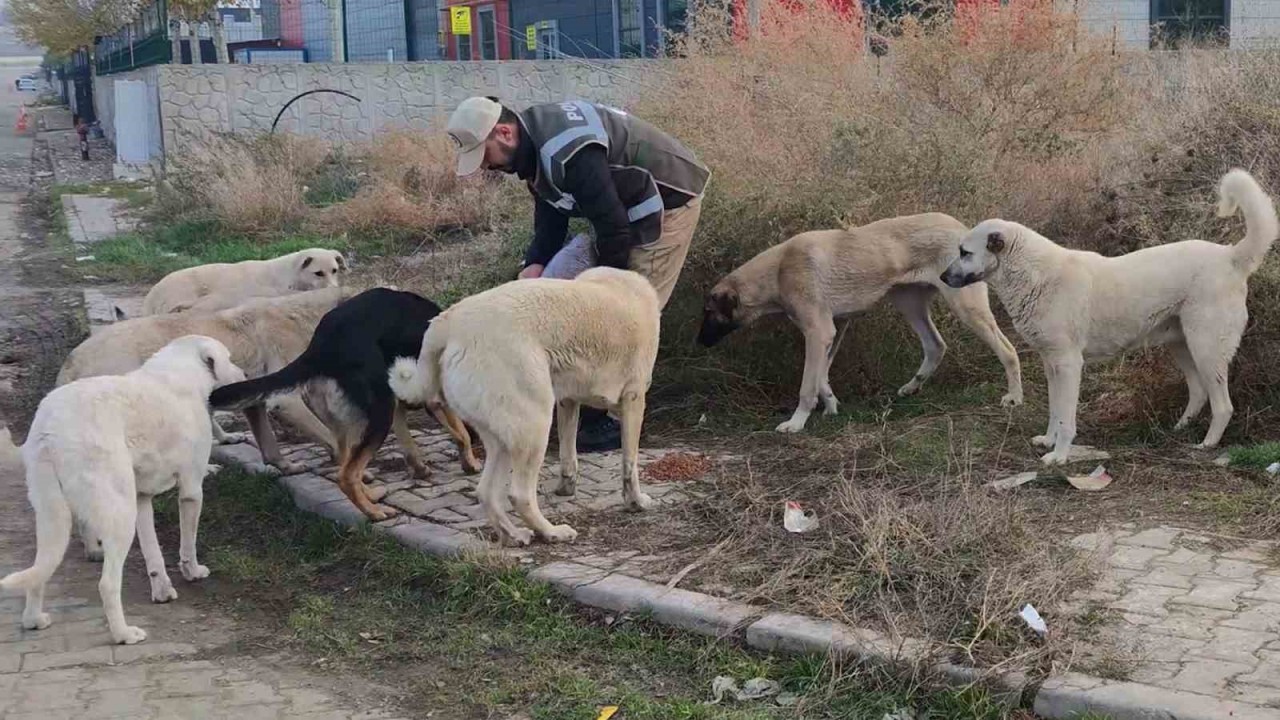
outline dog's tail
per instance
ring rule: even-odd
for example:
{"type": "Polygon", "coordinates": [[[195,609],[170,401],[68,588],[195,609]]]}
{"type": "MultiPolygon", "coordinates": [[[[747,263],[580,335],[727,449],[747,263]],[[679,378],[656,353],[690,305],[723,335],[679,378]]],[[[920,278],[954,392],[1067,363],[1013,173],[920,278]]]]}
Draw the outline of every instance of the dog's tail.
{"type": "Polygon", "coordinates": [[[1232,169],[1222,178],[1219,188],[1219,200],[1217,211],[1219,217],[1229,217],[1242,210],[1245,219],[1246,233],[1245,238],[1234,246],[1234,264],[1250,275],[1260,267],[1274,241],[1280,233],[1280,223],[1272,200],[1250,174],[1241,169],[1232,169]]]}
{"type": "MultiPolygon", "coordinates": [[[[46,584],[61,563],[71,536],[73,518],[72,511],[57,479],[54,475],[29,486],[29,496],[37,511],[37,549],[35,562],[30,568],[10,574],[0,579],[0,590],[26,590],[46,584]]],[[[22,470],[24,463],[20,449],[12,442],[10,431],[6,428],[0,430],[0,469],[22,470]]],[[[48,467],[49,472],[54,474],[54,468],[48,467]]]]}
{"type": "Polygon", "coordinates": [[[417,406],[442,404],[443,400],[440,378],[440,358],[446,345],[443,341],[432,342],[432,334],[429,329],[424,338],[423,346],[416,361],[412,358],[403,357],[397,358],[389,371],[388,381],[392,390],[399,399],[407,404],[417,406]]]}
{"type": "Polygon", "coordinates": [[[233,411],[262,403],[271,396],[288,392],[315,376],[316,372],[305,353],[277,372],[256,378],[223,386],[214,390],[210,397],[209,403],[212,408],[233,411]]]}

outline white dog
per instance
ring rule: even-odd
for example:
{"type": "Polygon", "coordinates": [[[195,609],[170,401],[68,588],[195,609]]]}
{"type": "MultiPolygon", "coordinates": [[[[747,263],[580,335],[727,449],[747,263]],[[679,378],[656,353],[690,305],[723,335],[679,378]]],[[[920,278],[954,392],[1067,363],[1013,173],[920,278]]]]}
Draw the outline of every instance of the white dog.
{"type": "Polygon", "coordinates": [[[117,644],[134,644],[147,638],[143,629],[126,625],[121,598],[122,570],[136,530],[150,580],[153,601],[161,603],[176,599],[154,528],[152,497],[178,485],[180,504],[180,570],[188,582],[207,577],[210,571],[197,562],[195,539],[202,502],[202,486],[212,442],[207,400],[214,387],[244,380],[244,373],[231,362],[227,348],[212,338],[188,334],[166,345],[140,368],[125,375],[86,378],[55,389],[41,401],[21,452],[13,446],[6,429],[0,439],[0,463],[25,467],[29,498],[36,516],[37,546],[34,566],[0,579],[0,588],[26,590],[26,603],[22,621],[26,629],[45,629],[52,621],[42,608],[45,585],[61,563],[70,539],[73,518],[90,526],[103,545],[104,563],[99,589],[111,636],[117,644]]]}
{"type": "Polygon", "coordinates": [[[580,404],[607,409],[621,418],[624,498],[633,509],[647,509],[653,501],[640,491],[637,459],[641,425],[659,340],[659,299],[651,284],[638,273],[604,267],[589,269],[572,280],[539,279],[514,281],[462,300],[436,317],[428,328],[418,360],[399,358],[389,372],[390,387],[403,402],[435,408],[446,405],[480,434],[487,454],[478,490],[490,523],[505,539],[524,546],[533,539],[530,530],[516,528],[503,509],[501,491],[510,476],[512,505],[526,525],[547,541],[572,541],[578,533],[568,525],[551,526],[537,506],[537,487],[554,411],[560,442],[561,481],[556,494],[571,495],[576,491],[576,436],[580,404]]]}
{"type": "Polygon", "coordinates": [[[1168,345],[1187,382],[1190,400],[1176,427],[1183,428],[1210,402],[1213,418],[1200,448],[1215,447],[1234,413],[1228,392],[1228,370],[1247,322],[1247,279],[1261,264],[1280,230],[1273,202],[1249,174],[1236,168],[1221,178],[1217,215],[1226,218],[1242,210],[1247,228],[1244,239],[1232,247],[1194,240],[1148,248],[1114,258],[1066,249],[1019,224],[996,219],[984,221],[966,235],[957,258],[941,277],[953,288],[984,280],[998,294],[1020,334],[1042,357],[1049,388],[1050,416],[1047,432],[1032,441],[1053,450],[1042,457],[1044,464],[1065,463],[1076,432],[1076,414],[1083,364],[1141,346],[1168,345]]]}
{"type": "Polygon", "coordinates": [[[340,285],[340,275],[348,269],[344,256],[335,250],[311,248],[268,260],[210,264],[178,270],[164,277],[149,291],[143,301],[142,315],[152,315],[196,309],[211,312],[234,307],[254,297],[272,297],[340,285]]]}

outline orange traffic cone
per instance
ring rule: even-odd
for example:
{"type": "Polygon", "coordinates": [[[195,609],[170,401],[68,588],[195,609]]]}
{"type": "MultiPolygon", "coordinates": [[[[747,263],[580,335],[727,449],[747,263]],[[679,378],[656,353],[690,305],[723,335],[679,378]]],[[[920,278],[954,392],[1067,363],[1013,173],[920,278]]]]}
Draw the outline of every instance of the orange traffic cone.
{"type": "Polygon", "coordinates": [[[27,113],[24,105],[20,106],[20,111],[16,125],[16,132],[26,132],[28,122],[27,119],[27,113]]]}

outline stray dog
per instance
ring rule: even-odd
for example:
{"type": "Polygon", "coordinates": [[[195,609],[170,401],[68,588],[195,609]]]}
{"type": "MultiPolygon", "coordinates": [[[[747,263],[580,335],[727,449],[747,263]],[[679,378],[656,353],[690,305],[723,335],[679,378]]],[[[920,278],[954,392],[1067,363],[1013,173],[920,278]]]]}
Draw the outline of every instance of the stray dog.
{"type": "Polygon", "coordinates": [[[503,510],[501,491],[511,477],[511,501],[524,523],[541,537],[552,542],[573,540],[578,533],[568,525],[551,526],[537,506],[537,486],[554,412],[560,444],[561,480],[556,494],[574,495],[577,476],[576,435],[580,404],[607,409],[622,420],[623,490],[627,504],[637,510],[652,506],[652,500],[639,490],[637,455],[645,402],[658,346],[660,308],[656,292],[644,277],[634,272],[601,267],[585,271],[573,280],[542,279],[513,281],[462,300],[437,317],[427,329],[417,361],[398,358],[391,372],[390,385],[401,400],[434,408],[448,406],[477,431],[486,449],[485,468],[477,490],[490,523],[504,539],[522,546],[533,540],[529,529],[516,528],[503,510]]]}
{"type": "Polygon", "coordinates": [[[34,566],[0,579],[0,588],[27,591],[22,623],[26,629],[46,629],[52,621],[42,608],[45,586],[63,559],[71,534],[73,517],[92,528],[103,544],[104,564],[99,589],[111,636],[117,644],[134,644],[147,638],[143,629],[126,625],[121,601],[122,569],[136,532],[150,578],[152,599],[160,604],[177,598],[155,534],[152,497],[178,485],[181,529],[180,568],[185,580],[194,581],[209,576],[209,570],[197,562],[195,539],[202,502],[202,484],[212,444],[207,399],[213,387],[245,379],[222,344],[211,338],[188,334],[169,343],[136,370],[124,375],[86,378],[55,389],[40,402],[24,446],[15,449],[6,430],[0,440],[0,463],[25,467],[29,498],[36,516],[37,546],[34,566]]]}
{"type": "MultiPolygon", "coordinates": [[[[278,371],[302,354],[322,316],[354,292],[340,287],[332,287],[275,298],[259,298],[217,313],[190,312],[174,313],[125,320],[103,327],[74,349],[64,362],[57,379],[58,386],[86,377],[123,374],[139,367],[153,353],[175,338],[188,334],[199,334],[217,339],[230,350],[232,359],[251,378],[278,371]]],[[[310,437],[328,446],[336,460],[339,452],[334,434],[314,415],[296,393],[278,398],[279,411],[288,421],[310,437]]],[[[302,468],[285,460],[281,455],[265,409],[261,404],[244,408],[254,438],[266,461],[286,474],[300,472],[302,468]]],[[[215,420],[212,425],[215,441],[221,444],[245,441],[243,435],[226,433],[215,420]]]]}
{"type": "MultiPolygon", "coordinates": [[[[420,478],[430,474],[407,427],[404,408],[388,386],[388,370],[397,357],[417,357],[428,325],[441,311],[433,302],[413,293],[375,287],[341,303],[322,317],[307,347],[295,360],[277,372],[216,390],[209,401],[217,409],[241,409],[264,402],[268,397],[301,386],[304,400],[337,435],[340,488],[355,505],[372,520],[382,520],[396,513],[394,509],[373,504],[383,496],[363,487],[365,469],[393,427],[411,470],[420,478]]],[[[478,473],[481,464],[474,456],[468,431],[447,408],[432,408],[433,414],[458,443],[463,470],[478,473]]]]}
{"type": "Polygon", "coordinates": [[[829,368],[839,346],[834,321],[839,316],[865,311],[885,297],[903,315],[920,339],[924,357],[914,377],[897,391],[900,396],[914,394],[937,369],[947,347],[930,318],[930,305],[939,292],[958,318],[995,352],[1005,370],[1008,391],[1001,401],[1002,406],[1018,406],[1023,400],[1019,359],[993,317],[984,284],[957,290],[944,285],[936,275],[954,255],[954,248],[968,228],[953,218],[936,212],[881,220],[855,228],[802,233],[765,250],[718,282],[706,296],[698,342],[711,347],[732,331],[768,315],[784,313],[801,329],[805,339],[805,363],[798,405],[792,417],[775,428],[780,432],[800,432],[821,398],[826,416],[837,413],[838,402],[828,382],[829,368]]]}
{"type": "Polygon", "coordinates": [[[1228,390],[1228,371],[1247,321],[1247,280],[1260,266],[1280,230],[1273,202],[1248,172],[1234,168],[1220,181],[1217,214],[1225,218],[1242,210],[1247,231],[1243,240],[1231,247],[1193,239],[1150,248],[1115,257],[1067,249],[1021,225],[997,219],[985,220],[967,234],[960,246],[960,256],[943,272],[942,279],[954,288],[985,281],[995,289],[1023,338],[1042,356],[1049,390],[1050,416],[1046,434],[1033,439],[1033,443],[1053,450],[1042,457],[1044,464],[1066,463],[1076,432],[1076,414],[1083,364],[1143,346],[1166,345],[1184,374],[1190,399],[1175,428],[1182,429],[1201,412],[1208,399],[1213,417],[1200,448],[1216,447],[1233,413],[1228,390]]]}
{"type": "Polygon", "coordinates": [[[311,248],[268,260],[210,264],[178,270],[164,277],[149,291],[143,301],[142,312],[144,316],[198,309],[209,312],[230,308],[255,297],[272,297],[340,285],[340,275],[347,270],[345,256],[334,250],[311,248]]]}

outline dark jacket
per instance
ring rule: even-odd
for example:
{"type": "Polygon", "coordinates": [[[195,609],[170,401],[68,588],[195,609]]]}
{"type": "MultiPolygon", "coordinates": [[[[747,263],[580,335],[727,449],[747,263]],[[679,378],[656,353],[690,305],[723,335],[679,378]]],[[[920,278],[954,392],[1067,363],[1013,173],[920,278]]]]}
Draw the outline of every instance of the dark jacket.
{"type": "Polygon", "coordinates": [[[616,109],[584,102],[570,102],[534,106],[518,114],[520,121],[520,141],[514,169],[526,181],[536,200],[534,239],[526,254],[526,264],[546,264],[566,242],[569,217],[586,217],[594,228],[599,264],[626,269],[631,248],[657,240],[662,233],[662,211],[680,207],[704,192],[710,173],[686,147],[653,126],[616,109]]]}

